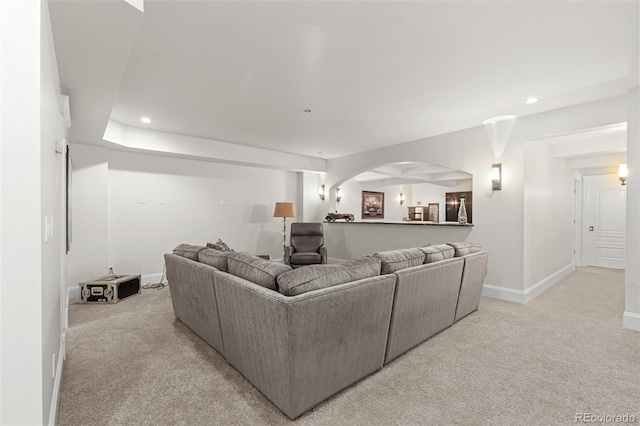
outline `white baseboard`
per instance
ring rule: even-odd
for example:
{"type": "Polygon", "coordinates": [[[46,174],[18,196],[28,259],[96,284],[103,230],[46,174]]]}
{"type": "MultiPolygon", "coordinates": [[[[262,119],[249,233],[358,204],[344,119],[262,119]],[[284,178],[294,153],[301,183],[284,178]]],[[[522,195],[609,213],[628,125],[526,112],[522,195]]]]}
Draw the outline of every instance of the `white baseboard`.
{"type": "Polygon", "coordinates": [[[546,290],[554,285],[566,276],[576,269],[573,264],[569,264],[531,286],[525,290],[518,290],[486,284],[483,285],[482,296],[488,297],[515,303],[525,304],[529,302],[546,290]]]}
{"type": "Polygon", "coordinates": [[[55,426],[57,423],[57,417],[60,393],[62,378],[63,364],[65,352],[63,340],[61,340],[60,345],[59,352],[57,358],[57,362],[53,390],[50,412],[49,417],[49,426],[55,426]]]}
{"type": "Polygon", "coordinates": [[[571,263],[562,268],[531,286],[524,291],[525,297],[525,304],[532,300],[536,297],[568,275],[575,270],[573,263],[571,263]]]}
{"type": "MultiPolygon", "coordinates": [[[[163,276],[163,273],[158,273],[154,274],[141,275],[141,285],[143,286],[147,284],[152,284],[159,283],[163,276]]],[[[67,300],[74,298],[80,298],[80,289],[78,285],[73,287],[68,287],[67,291],[68,295],[67,300]]],[[[166,274],[164,280],[166,283],[166,274]]]]}
{"type": "Polygon", "coordinates": [[[525,304],[525,298],[524,291],[520,290],[511,289],[503,287],[495,286],[484,283],[482,291],[482,296],[501,300],[516,303],[525,304]]]}
{"type": "Polygon", "coordinates": [[[623,327],[627,329],[638,331],[640,331],[640,314],[637,314],[625,311],[623,315],[623,327]]]}

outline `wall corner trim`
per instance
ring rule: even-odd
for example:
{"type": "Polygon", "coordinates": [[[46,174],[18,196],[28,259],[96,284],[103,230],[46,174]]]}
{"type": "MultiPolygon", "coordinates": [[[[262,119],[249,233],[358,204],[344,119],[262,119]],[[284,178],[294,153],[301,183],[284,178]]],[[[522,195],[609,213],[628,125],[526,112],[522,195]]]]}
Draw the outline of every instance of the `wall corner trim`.
{"type": "Polygon", "coordinates": [[[486,284],[483,285],[482,296],[515,303],[525,304],[529,302],[549,288],[553,286],[563,278],[575,270],[575,265],[572,263],[565,266],[524,290],[518,290],[486,284]]]}
{"type": "Polygon", "coordinates": [[[625,311],[623,315],[623,326],[624,328],[636,331],[640,331],[640,314],[633,313],[625,311]]]}
{"type": "Polygon", "coordinates": [[[64,344],[61,338],[59,350],[56,361],[56,366],[55,377],[52,396],[49,418],[49,426],[55,426],[57,423],[57,417],[61,386],[62,380],[63,364],[65,353],[64,344]]]}

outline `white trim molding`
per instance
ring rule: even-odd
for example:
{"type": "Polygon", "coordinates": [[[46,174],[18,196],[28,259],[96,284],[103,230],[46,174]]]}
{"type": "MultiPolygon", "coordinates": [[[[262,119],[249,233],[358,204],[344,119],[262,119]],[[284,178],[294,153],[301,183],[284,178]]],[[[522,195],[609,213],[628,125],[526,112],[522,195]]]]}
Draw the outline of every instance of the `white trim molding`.
{"type": "Polygon", "coordinates": [[[623,315],[623,326],[624,328],[636,331],[640,331],[640,314],[633,313],[625,311],[623,315]]]}
{"type": "Polygon", "coordinates": [[[65,351],[64,344],[62,338],[60,342],[59,352],[57,356],[55,370],[55,375],[52,398],[49,417],[49,426],[55,426],[57,423],[57,417],[60,393],[62,379],[63,363],[65,355],[65,351]]]}
{"type": "Polygon", "coordinates": [[[529,302],[575,270],[574,263],[569,264],[524,290],[519,290],[485,284],[483,285],[482,296],[516,303],[525,304],[529,302]]]}

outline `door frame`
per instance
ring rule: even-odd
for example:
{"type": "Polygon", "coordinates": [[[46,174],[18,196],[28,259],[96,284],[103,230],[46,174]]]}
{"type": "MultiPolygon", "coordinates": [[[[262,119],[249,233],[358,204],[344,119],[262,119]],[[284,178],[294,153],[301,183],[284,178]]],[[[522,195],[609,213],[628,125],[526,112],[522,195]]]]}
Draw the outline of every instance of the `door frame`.
{"type": "Polygon", "coordinates": [[[573,258],[574,262],[574,266],[583,266],[586,264],[583,255],[584,249],[583,251],[584,231],[583,227],[584,219],[584,213],[583,176],[579,173],[575,172],[574,175],[574,215],[573,220],[574,224],[573,231],[574,236],[573,243],[574,248],[573,250],[574,254],[573,258]]]}

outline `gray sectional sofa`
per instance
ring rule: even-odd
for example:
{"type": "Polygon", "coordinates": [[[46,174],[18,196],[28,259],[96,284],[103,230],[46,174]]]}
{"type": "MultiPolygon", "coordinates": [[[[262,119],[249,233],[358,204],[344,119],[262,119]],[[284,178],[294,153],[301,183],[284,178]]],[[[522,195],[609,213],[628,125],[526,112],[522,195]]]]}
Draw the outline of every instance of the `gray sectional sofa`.
{"type": "Polygon", "coordinates": [[[439,245],[378,253],[340,264],[315,265],[294,269],[287,265],[262,259],[246,253],[224,252],[197,246],[181,245],[164,257],[175,316],[206,341],[286,415],[294,419],[334,394],[380,369],[387,363],[441,331],[478,308],[488,257],[479,247],[466,243],[439,245]]]}

